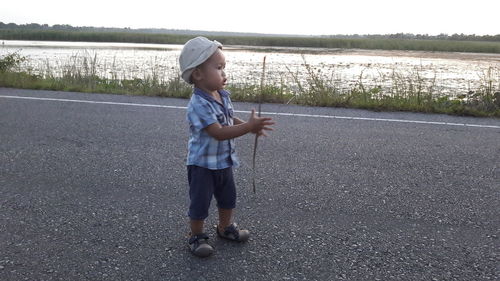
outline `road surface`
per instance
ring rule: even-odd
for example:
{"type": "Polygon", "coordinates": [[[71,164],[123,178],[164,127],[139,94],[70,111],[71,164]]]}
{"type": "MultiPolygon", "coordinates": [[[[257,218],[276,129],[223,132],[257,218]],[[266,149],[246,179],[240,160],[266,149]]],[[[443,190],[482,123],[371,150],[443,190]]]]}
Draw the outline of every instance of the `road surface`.
{"type": "MultiPolygon", "coordinates": [[[[184,165],[188,130],[184,115],[187,100],[177,99],[41,91],[0,88],[0,280],[493,280],[499,277],[500,120],[411,113],[380,113],[353,109],[319,108],[265,104],[263,109],[278,122],[269,137],[260,140],[257,161],[257,193],[253,194],[251,184],[251,162],[253,135],[237,139],[237,149],[243,165],[234,171],[238,188],[238,207],[235,220],[253,234],[247,244],[234,244],[216,238],[214,228],[206,229],[217,252],[209,259],[199,259],[189,253],[186,242],[187,175],[184,165]]],[[[246,119],[253,104],[235,103],[238,116],[246,119]]],[[[216,211],[213,205],[207,226],[216,224],[216,211]]]]}

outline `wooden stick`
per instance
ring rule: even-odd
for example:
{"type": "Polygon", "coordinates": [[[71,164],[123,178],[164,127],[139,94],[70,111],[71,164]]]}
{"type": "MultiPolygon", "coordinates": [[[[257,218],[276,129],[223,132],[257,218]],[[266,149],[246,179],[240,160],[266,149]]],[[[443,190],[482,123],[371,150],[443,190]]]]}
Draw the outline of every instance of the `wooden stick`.
{"type": "MultiPolygon", "coordinates": [[[[260,118],[261,114],[261,111],[262,97],[264,89],[265,77],[266,57],[267,56],[264,56],[263,61],[262,73],[260,87],[260,95],[258,101],[258,115],[260,118]]],[[[254,195],[256,192],[256,154],[258,142],[258,136],[259,138],[258,131],[255,136],[254,148],[253,155],[253,179],[252,181],[254,195]]]]}

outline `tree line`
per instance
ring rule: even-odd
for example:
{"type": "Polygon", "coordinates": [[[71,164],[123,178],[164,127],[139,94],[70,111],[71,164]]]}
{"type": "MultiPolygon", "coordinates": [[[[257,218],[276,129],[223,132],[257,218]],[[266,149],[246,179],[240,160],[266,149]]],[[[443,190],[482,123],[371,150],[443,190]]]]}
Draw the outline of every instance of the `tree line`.
{"type": "MultiPolygon", "coordinates": [[[[108,32],[141,33],[166,34],[183,35],[191,35],[222,36],[242,36],[275,37],[289,37],[292,35],[272,34],[249,33],[227,32],[218,32],[194,30],[160,29],[161,28],[139,29],[132,29],[128,27],[123,28],[109,27],[73,26],[66,24],[57,24],[53,25],[33,23],[25,24],[6,23],[0,22],[0,29],[7,30],[29,30],[34,31],[38,30],[51,31],[70,31],[93,32],[108,32]]],[[[404,33],[397,33],[395,34],[378,34],[364,35],[360,34],[344,35],[340,34],[334,35],[312,36],[294,35],[291,37],[312,37],[327,38],[350,39],[392,39],[415,40],[437,40],[460,41],[475,41],[500,42],[500,34],[492,35],[458,34],[457,33],[449,35],[444,33],[436,35],[404,33]]]]}

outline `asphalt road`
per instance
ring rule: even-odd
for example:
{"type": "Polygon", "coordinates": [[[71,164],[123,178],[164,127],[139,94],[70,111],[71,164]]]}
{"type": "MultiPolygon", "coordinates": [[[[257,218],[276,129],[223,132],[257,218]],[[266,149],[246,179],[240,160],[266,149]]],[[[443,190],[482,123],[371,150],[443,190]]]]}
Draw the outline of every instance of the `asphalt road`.
{"type": "MultiPolygon", "coordinates": [[[[272,115],[278,124],[271,136],[259,141],[257,194],[253,194],[251,186],[251,162],[253,136],[243,136],[236,142],[242,165],[235,172],[239,195],[236,221],[254,235],[247,244],[234,244],[217,239],[211,226],[207,231],[217,252],[209,259],[199,259],[189,253],[186,242],[187,226],[187,178],[184,164],[188,131],[183,108],[188,100],[9,89],[0,88],[0,280],[494,280],[499,278],[500,180],[500,120],[410,113],[379,113],[360,110],[304,107],[264,104],[263,111],[315,115],[316,116],[272,115]],[[40,99],[19,99],[14,96],[44,98],[40,99]],[[82,103],[73,100],[94,101],[82,103]],[[474,127],[459,124],[480,125],[474,127]]],[[[213,205],[207,225],[216,224],[216,211],[213,205]]],[[[253,104],[235,103],[236,110],[249,110],[253,104]]],[[[245,120],[247,113],[238,113],[245,120]]]]}

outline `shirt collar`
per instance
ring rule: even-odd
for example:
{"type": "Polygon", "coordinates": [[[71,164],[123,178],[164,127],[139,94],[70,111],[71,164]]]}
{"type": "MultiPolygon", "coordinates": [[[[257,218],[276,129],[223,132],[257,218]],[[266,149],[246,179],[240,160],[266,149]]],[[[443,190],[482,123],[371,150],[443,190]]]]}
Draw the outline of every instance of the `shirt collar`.
{"type": "MultiPolygon", "coordinates": [[[[201,89],[196,87],[195,86],[194,93],[194,94],[199,96],[211,102],[215,102],[219,103],[213,97],[201,89]]],[[[218,90],[219,95],[220,94],[223,101],[229,96],[229,92],[225,90],[218,90]]]]}

